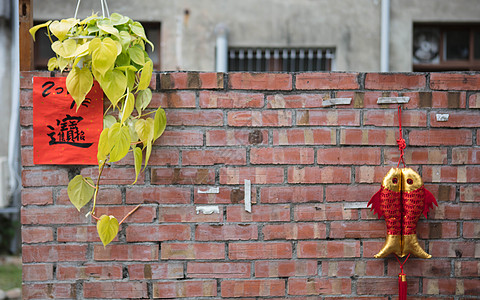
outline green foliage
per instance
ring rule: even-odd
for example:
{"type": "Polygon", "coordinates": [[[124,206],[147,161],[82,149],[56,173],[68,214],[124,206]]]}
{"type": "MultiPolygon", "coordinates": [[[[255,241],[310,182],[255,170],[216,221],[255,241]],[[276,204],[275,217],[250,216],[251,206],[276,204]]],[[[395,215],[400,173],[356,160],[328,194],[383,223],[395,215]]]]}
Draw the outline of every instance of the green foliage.
{"type": "Polygon", "coordinates": [[[151,152],[153,144],[162,134],[166,126],[165,111],[160,107],[153,118],[144,113],[153,97],[149,87],[153,71],[153,64],[145,49],[146,44],[153,45],[147,38],[142,24],[114,12],[109,18],[102,18],[95,14],[83,20],[71,18],[58,21],[49,21],[31,28],[30,32],[33,38],[39,29],[46,28],[55,56],[48,61],[48,70],[69,71],[66,81],[67,90],[74,100],[78,110],[91,88],[94,80],[98,81],[111,104],[104,116],[104,129],[99,137],[97,158],[99,165],[99,174],[96,184],[89,178],[78,175],[69,182],[68,193],[71,202],[79,210],[93,199],[93,208],[89,214],[97,220],[97,230],[104,245],[110,243],[118,233],[119,222],[112,216],[95,217],[95,208],[102,171],[106,165],[123,159],[129,152],[133,152],[136,177],[133,183],[137,181],[143,161],[146,168],[151,152]],[[112,108],[113,114],[106,114],[112,108]]]}

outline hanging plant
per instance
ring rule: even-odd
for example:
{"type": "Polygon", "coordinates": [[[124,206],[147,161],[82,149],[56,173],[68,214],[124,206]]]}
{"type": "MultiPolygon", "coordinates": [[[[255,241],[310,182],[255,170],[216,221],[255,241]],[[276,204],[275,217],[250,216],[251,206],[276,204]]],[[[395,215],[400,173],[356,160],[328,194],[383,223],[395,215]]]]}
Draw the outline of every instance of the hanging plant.
{"type": "Polygon", "coordinates": [[[135,172],[134,184],[137,180],[144,160],[144,169],[148,163],[153,144],[164,132],[166,125],[166,115],[162,108],[157,109],[153,118],[144,112],[153,97],[149,87],[154,66],[145,49],[146,43],[153,48],[153,44],[147,39],[143,25],[117,13],[113,13],[108,17],[100,17],[95,14],[83,20],[72,18],[47,22],[30,28],[31,35],[35,40],[35,33],[41,28],[46,28],[47,34],[51,42],[51,47],[55,54],[48,62],[48,70],[68,71],[66,86],[78,109],[91,89],[94,80],[98,81],[110,103],[104,115],[104,128],[100,135],[97,154],[99,174],[95,184],[91,178],[77,175],[68,183],[68,193],[70,201],[79,210],[93,199],[92,210],[87,214],[97,220],[97,231],[104,246],[110,243],[118,233],[119,225],[139,207],[134,208],[120,223],[114,216],[103,215],[98,218],[95,214],[95,208],[100,182],[100,177],[105,166],[118,161],[125,157],[129,152],[133,152],[135,172]]]}

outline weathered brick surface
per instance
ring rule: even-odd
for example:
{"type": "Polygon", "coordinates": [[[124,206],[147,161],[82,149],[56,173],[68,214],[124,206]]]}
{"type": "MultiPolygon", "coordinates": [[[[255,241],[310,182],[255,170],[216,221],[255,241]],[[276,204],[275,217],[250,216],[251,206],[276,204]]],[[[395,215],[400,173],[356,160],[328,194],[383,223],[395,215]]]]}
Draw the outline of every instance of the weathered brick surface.
{"type": "Polygon", "coordinates": [[[148,166],[135,185],[131,185],[135,174],[132,155],[106,168],[101,177],[102,188],[98,195],[97,214],[113,215],[120,219],[139,203],[143,205],[121,225],[118,236],[105,248],[98,237],[94,220],[86,217],[87,208],[78,212],[69,202],[67,192],[68,179],[78,174],[97,179],[98,169],[94,166],[61,166],[35,165],[33,161],[32,94],[32,76],[49,76],[51,72],[25,72],[21,78],[22,211],[23,299],[262,299],[335,300],[358,299],[397,300],[399,263],[391,256],[385,259],[372,258],[384,244],[385,221],[365,207],[389,169],[397,165],[400,155],[396,141],[399,137],[397,104],[377,105],[378,97],[410,97],[409,103],[402,105],[402,133],[407,145],[404,158],[407,165],[420,173],[427,189],[436,197],[439,205],[419,220],[417,231],[420,244],[434,258],[427,260],[410,258],[406,264],[409,299],[475,299],[479,296],[480,178],[480,75],[472,73],[234,73],[230,74],[191,72],[156,73],[150,85],[154,91],[149,111],[161,106],[166,110],[168,126],[164,134],[154,145],[148,166]],[[352,104],[323,107],[323,99],[352,97],[352,104]],[[245,180],[251,180],[251,213],[245,210],[245,180]],[[437,122],[436,114],[449,114],[448,122],[437,122]],[[200,206],[218,208],[218,212],[202,211],[200,206]]]}

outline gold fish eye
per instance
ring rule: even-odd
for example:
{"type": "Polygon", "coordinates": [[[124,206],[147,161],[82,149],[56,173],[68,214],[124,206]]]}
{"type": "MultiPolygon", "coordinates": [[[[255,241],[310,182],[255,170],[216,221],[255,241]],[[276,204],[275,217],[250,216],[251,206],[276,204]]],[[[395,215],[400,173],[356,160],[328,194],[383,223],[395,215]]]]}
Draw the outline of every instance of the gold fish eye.
{"type": "Polygon", "coordinates": [[[410,178],[408,178],[407,181],[407,183],[411,185],[412,183],[413,185],[413,180],[410,178]]]}
{"type": "Polygon", "coordinates": [[[398,180],[395,176],[393,179],[392,177],[392,182],[393,184],[397,184],[398,182],[398,180]]]}

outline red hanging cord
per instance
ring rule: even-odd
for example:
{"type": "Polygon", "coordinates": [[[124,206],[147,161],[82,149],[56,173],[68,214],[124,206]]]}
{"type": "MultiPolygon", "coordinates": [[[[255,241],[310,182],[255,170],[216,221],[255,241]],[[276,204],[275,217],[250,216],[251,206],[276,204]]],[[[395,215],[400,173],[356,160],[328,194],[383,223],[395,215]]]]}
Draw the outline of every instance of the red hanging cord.
{"type": "Polygon", "coordinates": [[[402,162],[404,167],[406,167],[406,165],[404,159],[404,150],[406,147],[406,143],[402,136],[401,114],[401,107],[399,104],[398,108],[398,112],[399,130],[399,139],[396,140],[397,144],[398,144],[400,153],[400,157],[398,162],[397,167],[398,168],[400,164],[400,162],[402,162]]]}
{"type": "Polygon", "coordinates": [[[399,264],[401,272],[400,272],[398,276],[399,290],[399,300],[406,300],[407,298],[407,286],[406,275],[404,272],[403,266],[407,261],[410,255],[409,253],[404,262],[402,263],[396,254],[395,256],[399,264]]]}

